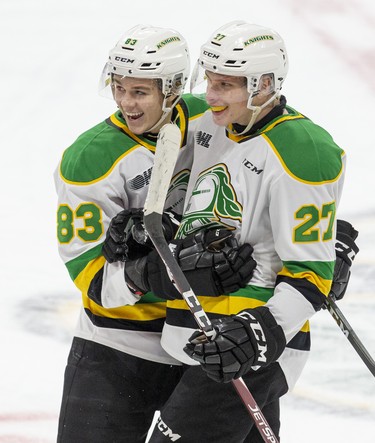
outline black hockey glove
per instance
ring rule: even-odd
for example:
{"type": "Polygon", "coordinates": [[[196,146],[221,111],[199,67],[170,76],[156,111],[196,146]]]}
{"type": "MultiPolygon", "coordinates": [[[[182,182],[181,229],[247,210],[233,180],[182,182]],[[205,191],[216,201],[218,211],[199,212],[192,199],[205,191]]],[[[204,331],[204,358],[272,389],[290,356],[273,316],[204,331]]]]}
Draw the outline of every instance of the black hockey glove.
{"type": "Polygon", "coordinates": [[[351,224],[343,220],[337,220],[337,229],[335,249],[336,249],[336,260],[332,285],[330,295],[336,300],[342,299],[346,291],[351,273],[350,269],[353,261],[356,255],[359,251],[359,249],[355,242],[359,232],[355,230],[351,224]]]}
{"type": "MultiPolygon", "coordinates": [[[[252,257],[253,248],[248,244],[239,246],[231,231],[224,229],[210,229],[191,234],[182,240],[173,240],[170,244],[170,249],[178,261],[181,268],[189,282],[190,286],[197,295],[216,296],[233,292],[245,286],[251,278],[256,265],[255,261],[252,257]]],[[[156,251],[152,251],[147,257],[128,262],[125,268],[126,280],[128,284],[132,289],[143,293],[151,291],[157,296],[164,299],[182,299],[181,295],[171,281],[164,264],[156,251]]]]}
{"type": "Polygon", "coordinates": [[[210,378],[218,382],[227,383],[244,375],[252,369],[268,365],[276,360],[284,350],[286,341],[282,328],[277,324],[273,316],[267,307],[257,307],[259,308],[245,310],[236,315],[213,320],[212,324],[217,333],[216,337],[210,342],[206,340],[201,331],[197,331],[190,337],[189,342],[183,349],[187,355],[201,364],[202,368],[210,378]]]}
{"type": "MultiPolygon", "coordinates": [[[[108,228],[102,250],[104,256],[109,263],[120,261],[133,260],[144,256],[154,249],[151,241],[144,227],[143,220],[143,209],[131,209],[129,210],[123,210],[112,219],[108,228]]],[[[177,231],[179,223],[172,213],[167,212],[162,215],[163,228],[166,240],[170,241],[174,236],[177,231]]]]}

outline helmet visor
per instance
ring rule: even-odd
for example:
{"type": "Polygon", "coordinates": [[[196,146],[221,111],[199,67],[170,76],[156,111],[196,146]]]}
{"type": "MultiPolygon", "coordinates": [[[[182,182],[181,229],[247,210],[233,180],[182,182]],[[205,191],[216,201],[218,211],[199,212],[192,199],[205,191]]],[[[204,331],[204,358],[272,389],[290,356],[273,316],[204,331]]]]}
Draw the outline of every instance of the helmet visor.
{"type": "Polygon", "coordinates": [[[112,84],[112,64],[108,61],[103,68],[101,76],[99,81],[98,88],[99,95],[103,96],[110,99],[113,99],[112,84]]]}

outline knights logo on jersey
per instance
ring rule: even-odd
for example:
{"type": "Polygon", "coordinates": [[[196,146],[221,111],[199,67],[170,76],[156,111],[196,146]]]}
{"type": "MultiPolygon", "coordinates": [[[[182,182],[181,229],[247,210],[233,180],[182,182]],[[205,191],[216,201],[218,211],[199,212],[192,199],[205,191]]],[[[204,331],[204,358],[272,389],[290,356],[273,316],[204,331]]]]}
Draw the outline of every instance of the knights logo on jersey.
{"type": "Polygon", "coordinates": [[[186,194],[190,174],[190,170],[182,170],[172,178],[171,183],[169,187],[165,206],[166,210],[171,210],[178,213],[182,213],[183,204],[186,194]]]}
{"type": "Polygon", "coordinates": [[[238,202],[236,194],[231,182],[230,174],[225,164],[218,164],[204,171],[199,175],[187,205],[185,213],[177,234],[176,238],[183,238],[193,231],[205,228],[220,228],[235,229],[237,224],[242,221],[242,205],[238,202]]]}

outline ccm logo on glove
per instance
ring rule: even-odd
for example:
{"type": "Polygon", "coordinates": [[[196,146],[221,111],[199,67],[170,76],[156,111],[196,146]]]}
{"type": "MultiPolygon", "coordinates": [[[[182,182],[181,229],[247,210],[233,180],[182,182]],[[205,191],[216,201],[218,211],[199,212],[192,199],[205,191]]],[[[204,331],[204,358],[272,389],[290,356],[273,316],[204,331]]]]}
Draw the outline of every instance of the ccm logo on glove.
{"type": "Polygon", "coordinates": [[[226,383],[243,376],[252,370],[256,370],[261,366],[266,366],[277,360],[285,348],[286,342],[285,336],[282,330],[267,307],[263,306],[243,311],[239,314],[212,320],[212,324],[216,332],[214,339],[210,341],[201,341],[202,331],[195,331],[184,348],[185,353],[191,358],[199,362],[202,368],[210,378],[216,381],[226,383]]]}
{"type": "MultiPolygon", "coordinates": [[[[248,312],[244,311],[237,316],[247,320],[254,334],[254,338],[255,338],[257,342],[257,346],[259,353],[257,360],[262,363],[267,364],[267,359],[266,355],[267,351],[267,344],[265,335],[263,330],[260,324],[255,317],[248,312]]],[[[256,366],[259,367],[261,366],[256,366]]]]}

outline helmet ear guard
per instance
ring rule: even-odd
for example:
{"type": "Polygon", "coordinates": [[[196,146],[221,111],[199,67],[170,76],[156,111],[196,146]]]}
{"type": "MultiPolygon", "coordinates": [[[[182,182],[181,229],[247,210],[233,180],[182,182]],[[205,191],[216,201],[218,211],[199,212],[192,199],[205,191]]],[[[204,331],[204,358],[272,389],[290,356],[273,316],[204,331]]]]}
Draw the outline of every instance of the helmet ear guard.
{"type": "Polygon", "coordinates": [[[187,79],[188,78],[184,78],[182,73],[178,73],[177,75],[176,73],[166,89],[165,93],[167,96],[174,95],[181,95],[184,89],[187,79]]]}

